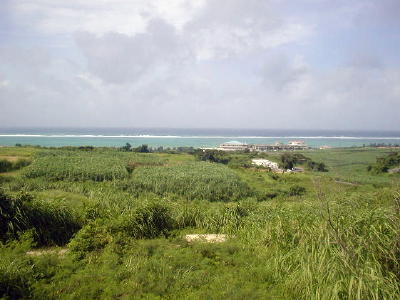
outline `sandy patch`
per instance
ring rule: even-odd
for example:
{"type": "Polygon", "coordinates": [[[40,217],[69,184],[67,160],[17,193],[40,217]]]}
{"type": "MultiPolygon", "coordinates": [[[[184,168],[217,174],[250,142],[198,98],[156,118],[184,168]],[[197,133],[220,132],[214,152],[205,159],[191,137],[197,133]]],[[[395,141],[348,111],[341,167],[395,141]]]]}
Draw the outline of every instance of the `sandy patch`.
{"type": "Polygon", "coordinates": [[[215,243],[219,243],[224,242],[227,240],[228,236],[224,234],[189,234],[185,236],[185,240],[188,242],[194,242],[198,241],[200,242],[215,243]]]}

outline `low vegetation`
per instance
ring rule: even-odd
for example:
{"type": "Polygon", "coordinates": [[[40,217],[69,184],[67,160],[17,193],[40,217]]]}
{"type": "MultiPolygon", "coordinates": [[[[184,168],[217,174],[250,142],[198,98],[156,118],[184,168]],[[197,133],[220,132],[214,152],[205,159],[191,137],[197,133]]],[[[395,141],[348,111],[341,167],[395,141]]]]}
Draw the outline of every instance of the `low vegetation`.
{"type": "Polygon", "coordinates": [[[400,299],[400,175],[368,171],[367,166],[391,161],[395,158],[387,149],[369,148],[279,153],[223,153],[175,152],[141,153],[119,149],[95,148],[34,149],[26,147],[0,149],[0,156],[17,157],[32,160],[32,164],[16,172],[0,174],[0,298],[9,299],[161,299],[400,299]],[[306,169],[301,173],[276,174],[261,168],[248,167],[252,158],[264,158],[283,162],[282,158],[306,169]],[[184,238],[188,234],[224,234],[228,238],[222,243],[189,242],[184,238]],[[320,163],[324,163],[324,172],[316,172],[320,163]]]}

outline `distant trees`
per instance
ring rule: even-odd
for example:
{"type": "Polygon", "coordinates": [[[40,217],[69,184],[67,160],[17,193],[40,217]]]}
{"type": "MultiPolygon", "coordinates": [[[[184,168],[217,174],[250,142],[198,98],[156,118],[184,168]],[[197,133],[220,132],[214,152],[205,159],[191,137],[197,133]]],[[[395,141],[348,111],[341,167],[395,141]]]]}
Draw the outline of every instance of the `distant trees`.
{"type": "Polygon", "coordinates": [[[119,149],[122,151],[130,152],[130,151],[134,152],[147,153],[151,152],[151,150],[148,146],[147,144],[142,144],[142,145],[135,148],[134,147],[133,149],[131,144],[127,142],[127,143],[119,149]]]}
{"type": "Polygon", "coordinates": [[[230,158],[225,152],[216,150],[199,150],[197,151],[196,151],[195,155],[197,159],[203,161],[207,161],[225,164],[229,164],[230,158]]]}
{"type": "Polygon", "coordinates": [[[279,164],[281,168],[286,169],[292,169],[297,161],[296,162],[296,158],[292,154],[288,153],[283,153],[280,157],[280,162],[279,164]]]}
{"type": "Polygon", "coordinates": [[[133,148],[133,152],[148,153],[150,152],[149,148],[147,144],[142,144],[142,145],[136,148],[133,148]]]}
{"type": "Polygon", "coordinates": [[[296,164],[303,164],[305,163],[308,169],[313,171],[324,172],[328,171],[326,165],[324,164],[325,163],[312,161],[311,158],[307,157],[302,154],[298,153],[283,153],[280,157],[280,162],[279,164],[281,168],[286,169],[292,169],[294,168],[296,164]]]}
{"type": "Polygon", "coordinates": [[[316,162],[309,160],[311,161],[307,161],[307,168],[310,170],[321,172],[326,172],[327,170],[326,165],[324,163],[320,162],[321,163],[316,162]]]}
{"type": "Polygon", "coordinates": [[[127,151],[127,152],[131,151],[132,146],[131,145],[131,144],[127,142],[124,147],[123,145],[120,149],[123,151],[127,151]]]}
{"type": "Polygon", "coordinates": [[[311,159],[307,157],[302,154],[296,153],[286,153],[288,152],[284,153],[280,156],[280,167],[284,169],[292,169],[295,165],[296,164],[305,162],[311,160],[311,159]]]}
{"type": "Polygon", "coordinates": [[[165,147],[161,146],[157,147],[150,147],[146,144],[143,144],[137,147],[133,147],[128,141],[125,145],[119,148],[120,151],[130,152],[149,153],[155,152],[158,153],[167,153],[176,154],[181,153],[194,154],[197,150],[193,147],[187,147],[183,146],[175,147],[165,147]]]}

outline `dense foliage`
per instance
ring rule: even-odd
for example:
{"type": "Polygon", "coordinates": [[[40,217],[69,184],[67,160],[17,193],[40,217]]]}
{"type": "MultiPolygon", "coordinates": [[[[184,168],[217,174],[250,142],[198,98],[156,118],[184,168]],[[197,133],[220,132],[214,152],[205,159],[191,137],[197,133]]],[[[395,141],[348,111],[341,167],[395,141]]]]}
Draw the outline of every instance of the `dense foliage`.
{"type": "Polygon", "coordinates": [[[307,157],[300,153],[293,153],[285,152],[287,153],[283,153],[280,157],[280,167],[284,169],[292,169],[298,164],[305,164],[308,169],[313,171],[324,172],[328,171],[326,165],[322,162],[316,162],[307,157]]]}
{"type": "Polygon", "coordinates": [[[225,151],[211,150],[198,150],[195,154],[198,160],[205,161],[220,163],[224,164],[228,164],[231,158],[230,157],[225,151]]]}

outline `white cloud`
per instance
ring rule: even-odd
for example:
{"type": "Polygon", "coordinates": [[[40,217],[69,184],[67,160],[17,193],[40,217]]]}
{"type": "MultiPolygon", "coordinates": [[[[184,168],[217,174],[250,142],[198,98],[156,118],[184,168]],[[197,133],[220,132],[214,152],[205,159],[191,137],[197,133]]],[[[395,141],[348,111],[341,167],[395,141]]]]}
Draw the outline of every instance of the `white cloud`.
{"type": "Polygon", "coordinates": [[[6,80],[2,80],[4,81],[0,81],[0,88],[5,88],[9,86],[10,85],[10,81],[6,80]]]}
{"type": "Polygon", "coordinates": [[[201,5],[203,1],[175,0],[170,0],[166,1],[160,0],[105,0],[101,1],[95,0],[76,0],[72,1],[62,0],[21,0],[12,2],[14,14],[14,18],[20,22],[33,26],[38,30],[47,33],[63,34],[78,31],[84,31],[99,35],[110,32],[131,35],[144,31],[148,20],[154,18],[162,18],[179,28],[189,20],[197,7],[201,5]]]}

